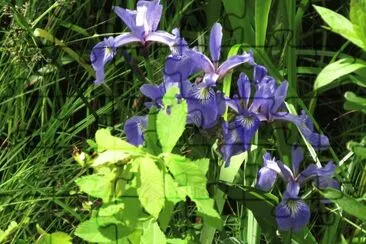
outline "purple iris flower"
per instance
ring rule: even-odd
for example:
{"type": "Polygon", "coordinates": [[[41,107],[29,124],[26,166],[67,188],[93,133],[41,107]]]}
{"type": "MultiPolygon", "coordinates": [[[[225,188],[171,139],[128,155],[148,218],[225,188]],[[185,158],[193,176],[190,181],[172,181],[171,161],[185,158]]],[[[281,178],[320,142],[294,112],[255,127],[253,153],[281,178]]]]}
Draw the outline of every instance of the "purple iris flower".
{"type": "Polygon", "coordinates": [[[221,48],[222,38],[222,27],[220,23],[215,23],[212,28],[210,34],[210,40],[209,47],[212,60],[204,54],[194,49],[189,50],[187,53],[201,70],[203,70],[205,74],[203,80],[209,79],[215,81],[221,78],[229,71],[240,64],[247,63],[255,65],[252,52],[247,53],[245,52],[241,55],[236,55],[231,57],[224,62],[220,66],[218,63],[220,59],[221,48]]]}
{"type": "Polygon", "coordinates": [[[261,121],[267,121],[282,120],[289,121],[295,124],[309,142],[317,149],[325,149],[330,145],[327,137],[314,132],[314,129],[310,119],[304,112],[299,117],[285,112],[285,100],[287,93],[288,84],[286,80],[278,86],[273,78],[267,75],[266,69],[262,66],[256,65],[254,71],[254,84],[256,91],[250,102],[252,86],[247,76],[243,73],[241,73],[237,83],[239,96],[235,95],[233,99],[227,99],[226,104],[238,114],[235,118],[233,122],[225,122],[223,125],[223,133],[225,142],[221,150],[223,154],[225,165],[229,165],[231,156],[241,153],[250,149],[251,141],[260,125],[261,121]]]}
{"type": "Polygon", "coordinates": [[[332,162],[328,162],[324,167],[319,167],[314,164],[309,165],[306,169],[299,173],[300,164],[303,160],[303,152],[300,146],[294,146],[292,149],[292,170],[280,161],[273,158],[267,152],[263,157],[263,167],[259,170],[257,178],[257,183],[256,187],[261,190],[268,192],[273,186],[279,175],[286,184],[286,189],[283,195],[283,199],[280,204],[276,207],[275,211],[276,219],[279,229],[286,231],[290,230],[299,231],[310,221],[310,210],[306,203],[299,196],[300,187],[306,182],[313,180],[318,188],[323,189],[330,187],[339,189],[339,183],[331,177],[335,174],[336,167],[332,162]]]}
{"type": "Polygon", "coordinates": [[[142,145],[144,142],[144,133],[146,129],[147,125],[147,116],[133,116],[125,122],[124,129],[127,139],[128,142],[136,146],[142,145]]]}
{"type": "Polygon", "coordinates": [[[184,98],[187,102],[188,107],[187,124],[194,124],[199,127],[208,128],[212,127],[216,124],[218,119],[225,111],[225,100],[222,93],[214,90],[215,82],[207,83],[207,80],[197,84],[193,84],[188,80],[186,79],[182,81],[174,81],[170,76],[165,76],[163,82],[159,85],[145,84],[141,86],[140,90],[144,95],[152,100],[152,102],[146,102],[147,107],[155,106],[159,108],[163,108],[162,99],[167,90],[173,86],[179,87],[180,93],[176,98],[178,99],[184,98]]]}
{"type": "Polygon", "coordinates": [[[104,80],[104,65],[110,61],[115,56],[117,48],[124,45],[134,42],[139,42],[144,45],[149,42],[158,42],[170,46],[172,49],[176,42],[176,36],[163,31],[157,31],[158,24],[159,24],[162,12],[162,5],[160,4],[160,0],[146,1],[141,0],[137,2],[137,10],[131,10],[118,7],[114,7],[114,12],[118,15],[131,31],[130,33],[124,33],[116,37],[109,37],[100,42],[93,47],[90,57],[93,67],[96,72],[96,77],[95,84],[101,84],[104,80]]]}

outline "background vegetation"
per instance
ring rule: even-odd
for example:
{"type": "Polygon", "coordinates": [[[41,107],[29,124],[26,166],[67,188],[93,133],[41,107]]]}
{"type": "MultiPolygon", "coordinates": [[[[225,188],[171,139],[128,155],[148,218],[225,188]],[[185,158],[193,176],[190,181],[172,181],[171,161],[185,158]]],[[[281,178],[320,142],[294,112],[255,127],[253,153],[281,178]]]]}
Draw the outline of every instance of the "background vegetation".
{"type": "MultiPolygon", "coordinates": [[[[146,112],[143,105],[144,99],[138,90],[142,83],[160,83],[162,79],[162,67],[169,50],[159,46],[152,47],[148,57],[141,55],[142,50],[136,47],[122,49],[113,63],[108,65],[105,85],[94,88],[89,56],[91,48],[104,37],[99,33],[121,33],[126,28],[110,9],[114,5],[134,9],[135,0],[74,1],[73,0],[0,1],[0,209],[0,210],[0,230],[9,229],[9,233],[0,232],[9,243],[32,243],[38,239],[43,230],[49,233],[60,231],[72,234],[78,224],[89,217],[89,209],[98,205],[98,201],[91,201],[85,196],[78,194],[74,180],[86,172],[75,163],[72,157],[73,151],[87,148],[86,140],[94,137],[95,129],[111,126],[116,134],[123,135],[123,123],[129,116],[146,112]]],[[[334,160],[340,165],[339,178],[347,188],[347,192],[362,202],[365,196],[366,173],[364,145],[361,139],[366,135],[365,110],[353,106],[344,108],[346,90],[361,96],[365,94],[366,76],[361,68],[354,74],[344,76],[318,89],[314,89],[314,80],[325,66],[343,57],[366,59],[364,51],[341,36],[327,30],[326,25],[311,4],[326,7],[344,16],[349,17],[350,1],[290,1],[273,0],[259,5],[258,1],[240,0],[162,1],[164,12],[159,28],[169,31],[176,27],[180,28],[183,36],[191,43],[207,50],[207,32],[215,21],[221,22],[224,28],[223,52],[226,56],[231,48],[238,43],[255,49],[256,62],[267,66],[271,75],[280,80],[287,79],[291,87],[290,102],[299,110],[305,104],[321,130],[330,138],[331,150],[321,156],[321,161],[334,160]],[[262,14],[255,13],[262,8],[262,14]]],[[[317,241],[324,243],[337,239],[358,242],[364,241],[366,231],[357,218],[335,215],[330,225],[309,227],[319,234],[317,241]]],[[[224,231],[216,234],[215,240],[223,240],[231,236],[243,239],[241,212],[234,207],[237,217],[228,217],[224,231]]],[[[194,222],[184,209],[178,210],[177,217],[181,222],[174,223],[171,235],[178,235],[188,223],[194,222]]],[[[275,141],[266,141],[267,148],[277,148],[275,141]]],[[[228,205],[223,213],[232,213],[228,205]]],[[[295,140],[289,135],[289,142],[295,140]]]]}

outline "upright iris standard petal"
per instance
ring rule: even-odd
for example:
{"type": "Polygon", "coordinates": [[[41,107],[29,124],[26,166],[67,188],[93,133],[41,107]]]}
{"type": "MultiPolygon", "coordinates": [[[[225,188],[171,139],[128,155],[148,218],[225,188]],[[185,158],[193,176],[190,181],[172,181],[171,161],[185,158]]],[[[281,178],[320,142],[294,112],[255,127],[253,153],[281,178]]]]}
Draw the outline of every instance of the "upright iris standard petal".
{"type": "Polygon", "coordinates": [[[187,55],[190,57],[191,57],[192,61],[195,62],[196,66],[197,66],[207,74],[215,73],[215,67],[211,61],[207,56],[200,52],[195,49],[191,49],[187,51],[187,55]]]}
{"type": "Polygon", "coordinates": [[[291,230],[297,232],[299,231],[309,223],[310,217],[310,210],[307,204],[297,196],[291,196],[285,192],[284,198],[281,202],[275,209],[275,216],[277,224],[279,229],[283,231],[287,231],[291,230]]]}
{"type": "Polygon", "coordinates": [[[254,78],[254,82],[256,85],[260,83],[261,83],[261,82],[266,75],[267,77],[267,69],[263,66],[259,65],[255,65],[254,70],[253,76],[254,78]]]}
{"type": "Polygon", "coordinates": [[[125,122],[124,129],[128,142],[136,146],[142,145],[144,142],[144,132],[146,128],[147,124],[147,116],[133,116],[125,122]]]}
{"type": "Polygon", "coordinates": [[[144,35],[144,31],[143,26],[137,26],[136,23],[137,10],[132,10],[126,9],[116,6],[114,6],[113,9],[115,13],[127,26],[133,34],[141,40],[143,39],[144,35]]]}
{"type": "Polygon", "coordinates": [[[90,57],[92,65],[92,66],[96,72],[96,77],[97,79],[93,82],[96,84],[100,84],[103,82],[104,78],[104,68],[105,64],[109,62],[114,57],[116,53],[116,49],[115,40],[113,37],[108,37],[110,38],[106,38],[101,42],[100,42],[93,47],[90,57]]]}
{"type": "Polygon", "coordinates": [[[277,176],[279,169],[276,171],[268,166],[272,164],[276,164],[271,158],[269,153],[267,152],[266,152],[263,157],[263,164],[264,166],[260,169],[258,173],[257,178],[256,188],[260,189],[260,190],[268,192],[273,186],[277,178],[277,176]]]}
{"type": "Polygon", "coordinates": [[[245,108],[249,107],[248,106],[250,96],[251,92],[251,87],[250,82],[248,76],[243,73],[241,73],[237,82],[238,91],[240,96],[244,103],[245,108]]]}
{"type": "Polygon", "coordinates": [[[210,43],[209,47],[210,47],[211,58],[214,63],[218,62],[220,58],[221,47],[222,37],[222,28],[221,24],[217,23],[215,23],[212,27],[210,34],[210,43]]]}
{"type": "Polygon", "coordinates": [[[274,93],[274,102],[270,110],[271,115],[277,113],[278,111],[284,103],[285,99],[287,95],[288,86],[288,82],[287,81],[283,81],[276,89],[274,93]]]}
{"type": "Polygon", "coordinates": [[[292,147],[292,166],[293,174],[296,175],[299,173],[299,168],[300,164],[303,160],[303,151],[300,145],[297,145],[292,147]]]}
{"type": "Polygon", "coordinates": [[[137,13],[136,22],[138,26],[141,23],[144,27],[145,33],[156,31],[157,28],[161,18],[162,12],[162,5],[160,5],[160,0],[147,1],[139,0],[137,4],[137,13]]]}

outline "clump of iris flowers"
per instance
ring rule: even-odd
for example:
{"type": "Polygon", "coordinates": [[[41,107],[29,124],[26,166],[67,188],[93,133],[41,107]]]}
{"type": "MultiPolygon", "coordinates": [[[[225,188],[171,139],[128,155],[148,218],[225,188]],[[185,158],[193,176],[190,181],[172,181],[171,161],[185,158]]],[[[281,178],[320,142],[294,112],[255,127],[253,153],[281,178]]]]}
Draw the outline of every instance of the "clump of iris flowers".
{"type": "Polygon", "coordinates": [[[232,99],[225,100],[227,104],[236,114],[234,121],[230,122],[225,122],[222,127],[225,142],[221,149],[226,166],[229,165],[231,156],[247,151],[250,147],[252,139],[260,126],[261,122],[265,121],[272,122],[276,120],[288,121],[294,123],[309,142],[317,149],[326,149],[329,145],[328,138],[315,132],[313,126],[309,117],[302,110],[302,114],[298,116],[288,113],[285,108],[285,99],[287,95],[288,83],[285,81],[278,85],[273,77],[269,76],[265,67],[259,65],[255,65],[254,72],[254,82],[251,83],[247,75],[243,73],[240,74],[237,84],[239,95],[235,95],[232,99]]]}
{"type": "Polygon", "coordinates": [[[338,182],[332,178],[335,172],[336,168],[333,162],[329,162],[323,167],[313,164],[308,165],[304,170],[300,172],[300,164],[303,160],[303,152],[300,146],[294,146],[292,149],[292,169],[280,161],[274,158],[273,159],[269,153],[265,153],[263,157],[263,166],[258,172],[256,188],[268,192],[274,185],[278,176],[283,180],[286,185],[286,189],[283,194],[282,200],[279,205],[275,208],[275,217],[279,229],[285,231],[298,231],[307,225],[310,219],[310,208],[299,195],[301,187],[307,182],[312,181],[320,189],[332,188],[339,189],[340,187],[338,182]]]}

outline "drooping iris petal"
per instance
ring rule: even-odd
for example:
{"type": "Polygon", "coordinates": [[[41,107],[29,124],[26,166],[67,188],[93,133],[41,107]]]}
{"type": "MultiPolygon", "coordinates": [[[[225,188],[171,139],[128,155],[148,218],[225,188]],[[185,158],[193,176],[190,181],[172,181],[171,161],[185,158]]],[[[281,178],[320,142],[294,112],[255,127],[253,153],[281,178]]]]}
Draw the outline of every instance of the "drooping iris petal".
{"type": "Polygon", "coordinates": [[[300,145],[297,145],[292,147],[292,164],[293,174],[296,176],[298,174],[299,170],[299,166],[302,161],[303,161],[303,151],[300,145]]]}
{"type": "Polygon", "coordinates": [[[215,23],[212,27],[210,34],[210,43],[209,47],[210,47],[211,58],[213,62],[218,62],[220,58],[221,47],[222,37],[222,28],[221,24],[217,23],[215,23]]]}
{"type": "Polygon", "coordinates": [[[238,80],[237,83],[239,94],[241,98],[244,102],[244,107],[247,108],[248,106],[250,96],[251,92],[251,87],[250,82],[248,76],[241,72],[238,80]]]}
{"type": "Polygon", "coordinates": [[[225,167],[227,167],[230,165],[230,161],[231,157],[236,155],[239,154],[244,151],[243,148],[243,143],[239,134],[236,126],[235,123],[231,123],[225,122],[222,125],[222,130],[224,138],[224,142],[221,148],[221,152],[223,155],[223,159],[225,163],[225,167]]]}
{"type": "MultiPolygon", "coordinates": [[[[145,84],[140,87],[140,92],[147,97],[153,100],[151,105],[155,105],[158,107],[163,107],[162,100],[163,97],[165,93],[164,89],[162,84],[158,86],[156,85],[149,84],[145,84]]],[[[148,105],[150,106],[149,103],[148,105]]]]}
{"type": "Polygon", "coordinates": [[[317,165],[313,164],[311,164],[304,170],[299,174],[299,182],[301,182],[301,183],[313,178],[318,177],[329,177],[335,174],[336,166],[333,162],[329,161],[324,167],[318,167],[317,165]]]}
{"type": "Polygon", "coordinates": [[[309,126],[309,117],[302,110],[302,114],[298,116],[293,115],[286,112],[279,112],[271,117],[274,119],[290,121],[291,122],[295,124],[304,136],[311,144],[315,149],[320,150],[324,150],[329,147],[329,141],[327,137],[323,135],[321,135],[313,131],[312,125],[312,123],[310,129],[309,126]]]}
{"type": "Polygon", "coordinates": [[[120,35],[115,37],[114,40],[115,47],[117,48],[121,46],[125,45],[129,43],[136,42],[140,42],[140,39],[139,39],[134,35],[130,33],[124,33],[120,35]]]}
{"type": "Polygon", "coordinates": [[[332,188],[340,190],[340,185],[338,181],[328,176],[323,176],[325,177],[319,177],[315,178],[315,183],[317,187],[321,189],[332,188]]]}
{"type": "Polygon", "coordinates": [[[156,32],[152,32],[146,36],[145,41],[149,41],[158,42],[166,45],[171,47],[172,49],[174,45],[176,37],[173,35],[167,32],[163,31],[154,31],[156,32]]]}
{"type": "Polygon", "coordinates": [[[254,113],[245,113],[247,114],[240,115],[236,117],[234,122],[236,126],[243,143],[243,147],[244,151],[248,150],[250,149],[251,141],[253,137],[258,129],[260,124],[260,121],[254,113]]]}
{"type": "Polygon", "coordinates": [[[232,69],[240,65],[241,64],[248,63],[252,65],[254,65],[254,60],[252,52],[247,53],[245,52],[241,55],[236,55],[229,58],[219,66],[216,72],[220,77],[222,77],[228,72],[232,69]]]}
{"type": "Polygon", "coordinates": [[[188,106],[188,113],[197,113],[199,112],[201,116],[201,120],[202,124],[200,125],[204,128],[209,128],[213,126],[216,122],[218,114],[218,109],[216,99],[216,94],[212,87],[211,88],[212,84],[202,82],[193,86],[191,90],[190,97],[186,98],[188,106]]]}
{"type": "Polygon", "coordinates": [[[115,41],[113,37],[108,37],[110,38],[106,38],[101,42],[97,43],[93,48],[90,57],[92,65],[92,66],[96,72],[96,80],[93,82],[96,84],[101,84],[104,80],[104,68],[105,64],[112,60],[116,53],[116,50],[115,41]]]}
{"type": "Polygon", "coordinates": [[[277,224],[279,229],[283,231],[287,231],[292,230],[296,232],[300,231],[304,227],[309,223],[310,217],[310,210],[308,206],[305,202],[298,198],[287,198],[282,200],[280,204],[275,208],[275,216],[277,224]]]}
{"type": "Polygon", "coordinates": [[[125,122],[124,129],[127,139],[128,142],[136,146],[142,145],[144,142],[144,135],[143,135],[147,125],[147,116],[133,116],[125,122]]]}

